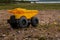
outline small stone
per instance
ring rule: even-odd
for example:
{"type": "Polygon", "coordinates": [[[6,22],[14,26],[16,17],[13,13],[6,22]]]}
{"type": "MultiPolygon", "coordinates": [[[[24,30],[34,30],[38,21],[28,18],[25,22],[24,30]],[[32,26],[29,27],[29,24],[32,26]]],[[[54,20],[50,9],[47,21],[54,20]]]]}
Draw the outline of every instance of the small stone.
{"type": "Polygon", "coordinates": [[[33,32],[33,30],[30,31],[33,32]]]}
{"type": "Polygon", "coordinates": [[[57,24],[57,22],[54,22],[54,24],[57,24]]]}
{"type": "Polygon", "coordinates": [[[7,35],[4,34],[1,36],[5,37],[7,35]]]}
{"type": "Polygon", "coordinates": [[[44,23],[46,22],[42,21],[40,22],[44,23]]]}
{"type": "Polygon", "coordinates": [[[57,37],[58,37],[58,35],[54,35],[57,37]]]}
{"type": "Polygon", "coordinates": [[[28,40],[28,38],[24,38],[26,39],[22,39],[24,40],[28,40]]]}
{"type": "Polygon", "coordinates": [[[18,35],[20,32],[21,31],[17,31],[18,35]]]}

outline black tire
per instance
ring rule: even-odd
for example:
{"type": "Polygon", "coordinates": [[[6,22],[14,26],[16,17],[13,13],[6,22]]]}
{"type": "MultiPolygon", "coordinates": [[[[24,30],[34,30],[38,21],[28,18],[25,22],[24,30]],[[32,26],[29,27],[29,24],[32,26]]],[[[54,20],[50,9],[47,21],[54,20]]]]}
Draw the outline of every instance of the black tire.
{"type": "Polygon", "coordinates": [[[13,14],[10,18],[10,21],[9,22],[12,28],[15,29],[17,28],[17,23],[14,15],[13,14]]]}
{"type": "Polygon", "coordinates": [[[31,20],[31,24],[33,27],[37,27],[39,23],[38,19],[36,17],[32,17],[31,20]]]}
{"type": "Polygon", "coordinates": [[[26,28],[28,25],[28,21],[26,17],[21,17],[18,22],[18,26],[21,28],[26,28]]]}
{"type": "Polygon", "coordinates": [[[11,23],[15,23],[16,21],[15,20],[15,16],[13,14],[10,18],[11,23]]]}
{"type": "Polygon", "coordinates": [[[31,23],[31,21],[32,20],[28,19],[28,23],[27,27],[29,27],[31,23]]]}

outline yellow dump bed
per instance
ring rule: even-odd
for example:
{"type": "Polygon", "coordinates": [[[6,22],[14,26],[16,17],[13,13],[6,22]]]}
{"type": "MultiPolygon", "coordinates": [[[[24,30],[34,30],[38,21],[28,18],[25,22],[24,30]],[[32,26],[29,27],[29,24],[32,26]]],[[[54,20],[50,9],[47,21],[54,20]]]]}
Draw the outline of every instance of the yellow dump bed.
{"type": "Polygon", "coordinates": [[[34,16],[38,13],[38,10],[29,10],[20,8],[16,8],[12,10],[8,10],[9,13],[13,13],[14,14],[16,19],[18,19],[23,16],[24,16],[28,19],[29,19],[34,16]]]}

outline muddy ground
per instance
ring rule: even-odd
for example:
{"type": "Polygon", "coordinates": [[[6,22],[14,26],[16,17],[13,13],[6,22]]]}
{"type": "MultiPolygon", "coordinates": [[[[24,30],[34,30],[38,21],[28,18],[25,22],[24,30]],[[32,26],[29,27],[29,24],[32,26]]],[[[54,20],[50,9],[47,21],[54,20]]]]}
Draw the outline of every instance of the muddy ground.
{"type": "Polygon", "coordinates": [[[16,29],[12,29],[10,25],[7,23],[7,19],[10,19],[8,18],[12,15],[8,13],[7,10],[0,10],[0,40],[60,40],[60,10],[40,10],[38,15],[37,16],[38,20],[39,18],[39,25],[35,28],[31,26],[28,28],[16,29]]]}

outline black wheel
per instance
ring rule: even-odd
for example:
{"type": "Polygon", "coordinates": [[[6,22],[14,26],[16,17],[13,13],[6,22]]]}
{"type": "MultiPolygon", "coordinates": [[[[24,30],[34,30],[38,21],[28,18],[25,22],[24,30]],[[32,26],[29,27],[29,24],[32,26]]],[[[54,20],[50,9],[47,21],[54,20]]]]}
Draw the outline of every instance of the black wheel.
{"type": "Polygon", "coordinates": [[[10,18],[9,22],[12,28],[16,29],[17,27],[17,23],[14,15],[13,14],[10,18]]]}
{"type": "Polygon", "coordinates": [[[28,21],[26,17],[21,17],[18,22],[18,26],[21,28],[24,28],[28,26],[28,21]]]}
{"type": "Polygon", "coordinates": [[[15,20],[15,16],[13,14],[10,18],[10,23],[15,23],[16,21],[15,20]]]}
{"type": "Polygon", "coordinates": [[[39,23],[37,18],[36,17],[32,17],[31,20],[31,25],[34,27],[36,27],[39,23]]]}
{"type": "Polygon", "coordinates": [[[28,19],[28,23],[27,27],[29,27],[31,23],[31,21],[32,20],[28,19]]]}

